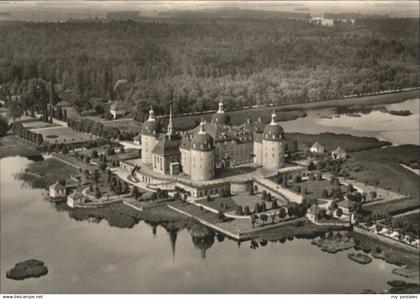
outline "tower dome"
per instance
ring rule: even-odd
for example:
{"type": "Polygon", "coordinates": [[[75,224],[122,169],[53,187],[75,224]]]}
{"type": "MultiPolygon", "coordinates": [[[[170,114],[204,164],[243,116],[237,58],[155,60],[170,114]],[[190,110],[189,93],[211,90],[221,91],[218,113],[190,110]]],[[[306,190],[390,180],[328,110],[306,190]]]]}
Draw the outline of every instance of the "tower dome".
{"type": "Polygon", "coordinates": [[[224,112],[223,103],[221,102],[219,102],[219,108],[217,112],[213,114],[211,121],[212,124],[223,126],[226,125],[230,125],[230,116],[226,113],[224,112]]]}
{"type": "Polygon", "coordinates": [[[155,117],[154,112],[152,107],[149,112],[149,117],[147,121],[143,123],[141,130],[141,134],[144,135],[154,136],[158,135],[161,131],[161,126],[159,122],[155,117]]]}
{"type": "Polygon", "coordinates": [[[211,135],[208,134],[205,130],[205,123],[201,121],[200,126],[200,131],[194,135],[192,139],[191,144],[193,150],[204,151],[209,151],[213,149],[214,147],[214,141],[211,135]]]}
{"type": "Polygon", "coordinates": [[[273,111],[270,124],[268,124],[265,128],[263,132],[263,139],[267,140],[278,141],[284,139],[284,130],[276,120],[276,115],[273,111]]]}

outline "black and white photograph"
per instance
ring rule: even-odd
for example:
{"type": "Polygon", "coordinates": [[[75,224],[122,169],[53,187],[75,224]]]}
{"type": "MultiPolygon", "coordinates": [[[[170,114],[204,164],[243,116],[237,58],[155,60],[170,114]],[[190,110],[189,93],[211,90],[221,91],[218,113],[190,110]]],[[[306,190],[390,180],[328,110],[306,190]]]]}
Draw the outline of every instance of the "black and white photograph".
{"type": "Polygon", "coordinates": [[[0,1],[0,287],[1,298],[88,298],[109,295],[114,298],[191,294],[217,296],[277,294],[281,298],[295,295],[320,298],[326,294],[354,299],[380,293],[384,299],[415,298],[420,295],[420,160],[419,1],[280,1],[174,1],[29,0],[25,1],[0,1]]]}

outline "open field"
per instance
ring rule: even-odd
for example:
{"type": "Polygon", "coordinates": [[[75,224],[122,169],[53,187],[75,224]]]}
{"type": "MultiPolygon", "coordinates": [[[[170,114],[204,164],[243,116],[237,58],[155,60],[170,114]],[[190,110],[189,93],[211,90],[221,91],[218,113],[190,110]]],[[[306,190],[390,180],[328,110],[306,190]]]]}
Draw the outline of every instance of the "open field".
{"type": "Polygon", "coordinates": [[[342,168],[348,169],[349,177],[361,182],[373,185],[377,184],[379,187],[399,193],[410,195],[413,200],[412,204],[419,203],[419,186],[418,184],[419,176],[399,165],[400,161],[406,161],[417,160],[420,147],[412,145],[401,145],[403,146],[390,147],[370,150],[352,153],[351,157],[343,163],[342,168]]]}
{"type": "MultiPolygon", "coordinates": [[[[106,156],[107,162],[107,166],[110,167],[116,167],[113,164],[114,161],[120,161],[132,159],[139,158],[139,150],[135,149],[127,149],[123,152],[119,152],[111,155],[106,155],[106,148],[107,147],[98,147],[96,148],[91,148],[84,150],[78,152],[79,155],[82,155],[86,156],[87,155],[91,157],[93,151],[96,150],[98,153],[98,155],[104,154],[106,156]]],[[[99,158],[91,158],[91,162],[95,163],[99,163],[99,158]]]]}
{"type": "Polygon", "coordinates": [[[98,122],[107,127],[112,128],[116,128],[131,132],[135,134],[139,133],[141,129],[142,123],[130,118],[118,119],[110,120],[106,120],[102,118],[95,116],[88,116],[84,118],[86,118],[90,119],[96,122],[98,122]]]}
{"type": "Polygon", "coordinates": [[[418,198],[405,198],[407,199],[402,199],[394,201],[389,202],[379,203],[375,205],[363,207],[364,210],[369,211],[373,213],[379,213],[384,214],[386,213],[392,215],[406,212],[420,207],[420,202],[418,198]]]}
{"type": "Polygon", "coordinates": [[[339,146],[348,152],[353,152],[382,147],[387,145],[391,145],[391,143],[384,141],[379,141],[378,139],[370,137],[358,137],[347,134],[324,133],[318,134],[292,133],[285,133],[286,138],[298,141],[298,149],[303,150],[312,146],[317,141],[323,145],[327,151],[331,151],[335,149],[339,146]]]}
{"type": "Polygon", "coordinates": [[[22,173],[18,174],[18,178],[24,181],[34,188],[46,188],[55,182],[60,179],[64,179],[69,180],[71,175],[77,175],[77,169],[58,160],[54,158],[50,158],[45,160],[29,164],[26,169],[22,173]]]}
{"type": "Polygon", "coordinates": [[[32,129],[30,130],[36,133],[42,134],[44,142],[46,141],[50,143],[55,143],[70,144],[74,143],[91,141],[96,139],[96,137],[90,135],[82,132],[78,132],[70,128],[64,127],[53,127],[51,128],[32,129]]]}
{"type": "Polygon", "coordinates": [[[55,127],[56,125],[51,124],[47,122],[36,120],[29,120],[27,121],[23,121],[21,122],[24,128],[30,129],[34,129],[51,127],[55,127]]]}
{"type": "Polygon", "coordinates": [[[405,213],[401,215],[397,215],[392,219],[396,219],[406,221],[411,223],[414,224],[420,225],[420,213],[419,215],[420,210],[418,208],[417,210],[407,213],[405,213]]]}
{"type": "Polygon", "coordinates": [[[32,156],[36,156],[41,155],[34,146],[20,139],[15,135],[6,135],[0,139],[0,158],[11,156],[26,156],[24,157],[32,156]]]}
{"type": "Polygon", "coordinates": [[[408,99],[419,98],[419,90],[408,90],[410,91],[405,91],[385,94],[381,94],[368,96],[355,97],[330,100],[308,103],[286,105],[282,106],[284,110],[285,109],[303,109],[307,110],[312,109],[325,108],[354,105],[358,104],[369,105],[388,104],[401,102],[408,99]]]}
{"type": "MultiPolygon", "coordinates": [[[[293,182],[289,182],[288,185],[288,189],[291,189],[292,191],[296,191],[296,186],[300,186],[301,190],[301,194],[306,198],[312,200],[323,198],[322,194],[323,190],[331,190],[331,188],[337,188],[331,184],[328,180],[323,179],[322,181],[315,180],[315,181],[310,180],[306,180],[299,183],[293,182]],[[306,189],[306,194],[302,191],[306,189]]],[[[342,185],[340,187],[343,193],[346,191],[346,186],[342,185]]]]}

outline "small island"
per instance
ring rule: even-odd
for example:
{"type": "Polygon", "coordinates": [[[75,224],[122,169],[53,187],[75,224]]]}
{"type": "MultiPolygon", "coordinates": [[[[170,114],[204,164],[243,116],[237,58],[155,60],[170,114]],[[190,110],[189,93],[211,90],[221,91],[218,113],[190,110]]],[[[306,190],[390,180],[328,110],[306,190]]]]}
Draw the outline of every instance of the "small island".
{"type": "Polygon", "coordinates": [[[349,253],[348,256],[348,258],[360,264],[370,264],[368,263],[372,262],[372,258],[364,254],[360,253],[349,253]]]}
{"type": "Polygon", "coordinates": [[[44,262],[35,259],[31,259],[21,262],[17,263],[13,268],[8,270],[6,273],[6,277],[10,279],[17,280],[22,280],[28,278],[37,278],[45,275],[48,273],[48,269],[44,263],[44,262]]]}

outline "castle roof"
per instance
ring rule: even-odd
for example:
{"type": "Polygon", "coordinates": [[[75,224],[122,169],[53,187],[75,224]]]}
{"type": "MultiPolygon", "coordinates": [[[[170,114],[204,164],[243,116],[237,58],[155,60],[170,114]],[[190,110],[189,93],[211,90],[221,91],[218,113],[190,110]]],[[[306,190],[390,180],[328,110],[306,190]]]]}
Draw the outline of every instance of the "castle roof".
{"type": "Polygon", "coordinates": [[[160,139],[154,148],[152,152],[154,154],[161,156],[168,156],[179,155],[180,153],[179,148],[180,142],[181,140],[179,136],[175,135],[161,135],[159,139],[160,139]]]}
{"type": "Polygon", "coordinates": [[[66,188],[65,186],[61,184],[57,181],[55,183],[50,186],[50,188],[51,188],[55,190],[65,190],[66,188]]]}
{"type": "MultiPolygon", "coordinates": [[[[214,143],[223,142],[227,141],[228,142],[234,140],[238,143],[244,143],[251,142],[253,139],[252,133],[246,131],[241,128],[237,128],[232,126],[222,126],[216,125],[212,123],[204,123],[204,128],[206,132],[213,138],[214,143]]],[[[191,144],[192,136],[194,136],[200,131],[200,126],[199,126],[190,131],[183,135],[183,139],[180,146],[186,149],[191,149],[191,144]]]]}
{"type": "Polygon", "coordinates": [[[191,142],[191,148],[195,150],[206,151],[212,150],[214,147],[214,140],[212,136],[208,133],[206,132],[205,127],[205,123],[202,122],[200,125],[199,131],[194,134],[192,139],[191,142]]]}
{"type": "Polygon", "coordinates": [[[284,130],[276,120],[276,114],[274,113],[273,112],[271,122],[265,128],[263,134],[263,139],[268,140],[274,141],[278,141],[284,139],[284,130]]]}
{"type": "Polygon", "coordinates": [[[220,102],[219,105],[219,110],[215,113],[213,115],[211,121],[212,124],[220,126],[230,125],[230,116],[226,113],[224,111],[222,102],[220,102]]]}
{"type": "Polygon", "coordinates": [[[248,118],[247,121],[239,127],[245,131],[251,133],[261,133],[264,131],[265,125],[261,120],[259,117],[257,121],[253,121],[251,122],[248,118]]]}
{"type": "Polygon", "coordinates": [[[141,134],[144,135],[153,136],[157,137],[161,131],[161,126],[158,120],[155,118],[153,109],[150,109],[149,113],[149,117],[147,121],[143,123],[141,130],[141,134]]]}

